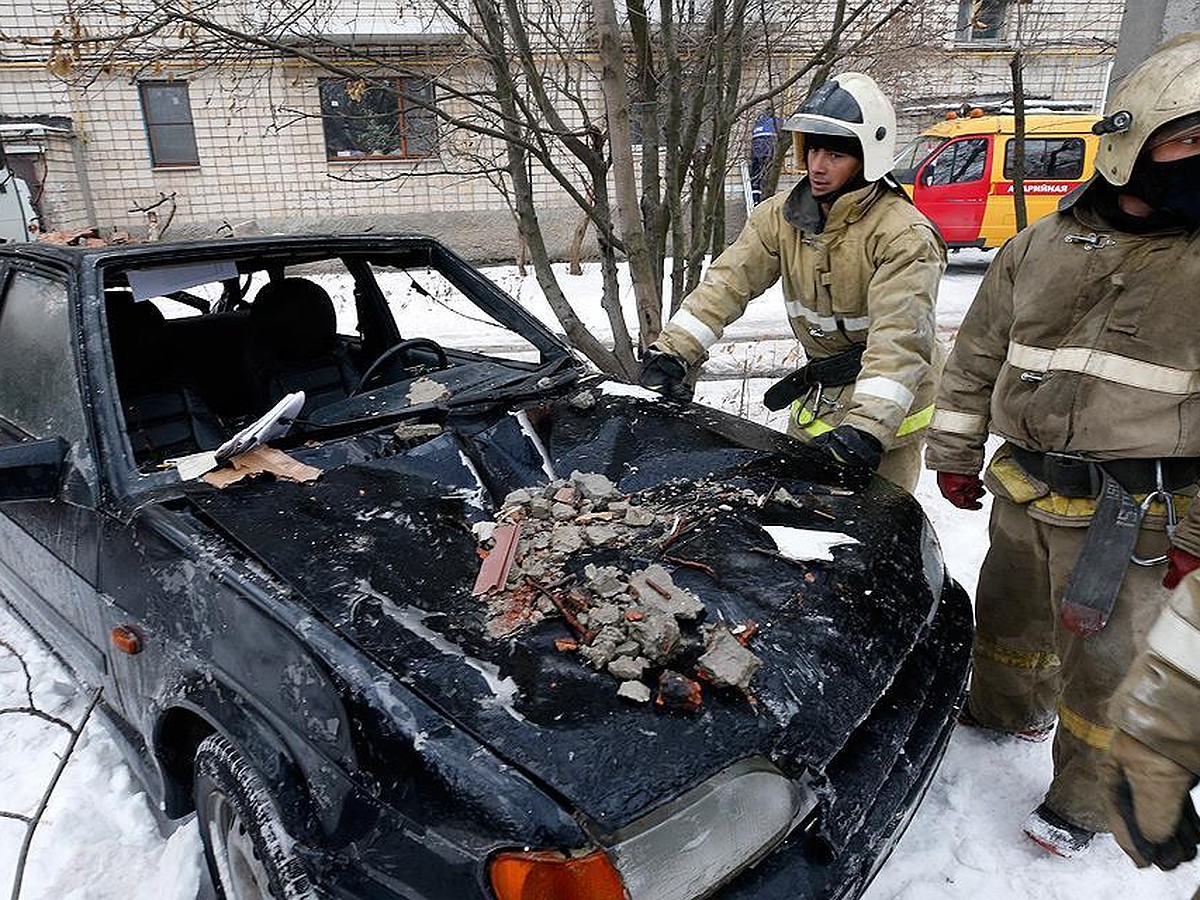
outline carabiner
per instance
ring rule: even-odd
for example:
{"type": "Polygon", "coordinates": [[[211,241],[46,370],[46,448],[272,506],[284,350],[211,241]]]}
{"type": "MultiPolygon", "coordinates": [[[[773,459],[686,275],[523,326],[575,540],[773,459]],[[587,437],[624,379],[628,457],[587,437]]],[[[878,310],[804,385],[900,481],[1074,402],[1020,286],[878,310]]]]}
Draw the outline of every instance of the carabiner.
{"type": "Polygon", "coordinates": [[[795,418],[796,425],[803,429],[808,427],[817,420],[819,413],[819,407],[823,397],[823,385],[819,382],[812,385],[807,392],[795,401],[798,406],[795,418]],[[806,421],[801,421],[811,398],[811,417],[806,421]]]}
{"type": "MultiPolygon", "coordinates": [[[[1162,459],[1156,459],[1156,489],[1146,495],[1140,506],[1140,514],[1143,519],[1155,501],[1160,501],[1165,505],[1167,522],[1165,528],[1168,539],[1172,537],[1177,525],[1177,517],[1173,494],[1165,490],[1162,463],[1162,459]]],[[[1151,558],[1143,558],[1134,553],[1131,557],[1131,562],[1137,565],[1147,567],[1166,563],[1168,558],[1166,554],[1151,558]]]]}

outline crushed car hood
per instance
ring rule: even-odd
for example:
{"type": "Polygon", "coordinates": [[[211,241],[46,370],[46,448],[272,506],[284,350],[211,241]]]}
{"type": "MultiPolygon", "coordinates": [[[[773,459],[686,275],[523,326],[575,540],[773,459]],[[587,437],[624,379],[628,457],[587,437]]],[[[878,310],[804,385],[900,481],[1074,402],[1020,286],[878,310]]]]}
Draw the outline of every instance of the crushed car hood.
{"type": "Polygon", "coordinates": [[[438,435],[415,441],[360,436],[293,453],[324,472],[315,483],[257,482],[216,490],[200,486],[191,493],[197,513],[274,573],[309,608],[443,713],[603,828],[619,828],[649,808],[746,756],[770,756],[784,771],[821,770],[866,715],[931,617],[936,603],[922,564],[923,518],[913,498],[879,478],[855,493],[808,480],[823,473],[786,437],[713,410],[676,407],[593,388],[589,394],[520,412],[451,416],[438,435]],[[552,615],[500,638],[488,633],[487,600],[471,593],[481,563],[472,524],[492,520],[506,493],[568,476],[573,471],[604,474],[634,498],[656,498],[692,525],[663,551],[654,541],[631,547],[586,547],[571,555],[572,572],[590,563],[634,569],[658,562],[705,604],[704,622],[757,623],[749,648],[764,661],[746,692],[706,687],[702,706],[692,712],[666,711],[617,697],[618,681],[555,643],[573,635],[563,618],[552,615]],[[776,539],[780,533],[808,535],[835,532],[829,559],[802,559],[776,539]],[[776,502],[781,487],[795,502],[776,502]],[[718,487],[701,497],[696,484],[718,487]]]}

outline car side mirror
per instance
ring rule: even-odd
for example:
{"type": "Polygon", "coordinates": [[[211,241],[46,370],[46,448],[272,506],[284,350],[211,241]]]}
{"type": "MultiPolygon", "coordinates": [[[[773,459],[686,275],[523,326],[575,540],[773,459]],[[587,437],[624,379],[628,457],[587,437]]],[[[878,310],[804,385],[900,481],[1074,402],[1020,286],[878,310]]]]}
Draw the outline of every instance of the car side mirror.
{"type": "Polygon", "coordinates": [[[0,502],[30,500],[50,500],[58,497],[65,467],[69,445],[61,436],[10,445],[0,447],[0,502]]]}
{"type": "Polygon", "coordinates": [[[934,166],[930,165],[923,170],[920,177],[920,182],[923,186],[927,187],[932,185],[934,180],[935,172],[934,166]]]}

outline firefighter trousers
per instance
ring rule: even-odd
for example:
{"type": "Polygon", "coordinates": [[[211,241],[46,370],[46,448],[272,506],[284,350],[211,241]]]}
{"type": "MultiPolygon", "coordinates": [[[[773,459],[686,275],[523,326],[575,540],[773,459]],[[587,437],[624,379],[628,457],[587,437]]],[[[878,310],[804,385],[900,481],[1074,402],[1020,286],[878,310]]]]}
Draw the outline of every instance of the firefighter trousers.
{"type": "MultiPolygon", "coordinates": [[[[1108,624],[1103,630],[1085,639],[1063,628],[1060,621],[1061,600],[1086,534],[1086,528],[1054,525],[1032,518],[1024,506],[995,495],[989,527],[990,545],[979,575],[970,702],[971,714],[983,725],[1010,732],[1043,729],[1058,719],[1053,748],[1054,776],[1045,799],[1052,810],[1075,825],[1094,831],[1108,831],[1097,769],[1112,736],[1106,704],[1142,645],[1168,594],[1160,584],[1166,567],[1129,565],[1108,624]]],[[[1134,551],[1142,558],[1160,556],[1168,547],[1165,532],[1142,528],[1134,551]]]]}

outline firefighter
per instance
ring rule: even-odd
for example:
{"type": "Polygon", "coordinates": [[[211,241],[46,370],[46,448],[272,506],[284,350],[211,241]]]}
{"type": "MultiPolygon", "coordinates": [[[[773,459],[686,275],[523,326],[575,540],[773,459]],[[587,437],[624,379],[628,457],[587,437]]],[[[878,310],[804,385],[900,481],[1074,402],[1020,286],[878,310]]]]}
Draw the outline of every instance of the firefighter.
{"type": "Polygon", "coordinates": [[[942,361],[935,334],[935,297],[945,262],[945,245],[889,174],[895,146],[895,111],[870,77],[848,72],[825,83],[783,127],[792,132],[797,158],[806,163],[807,175],[792,191],[769,197],[753,210],[738,238],[714,261],[644,357],[640,383],[673,399],[691,398],[690,376],[728,325],[742,315],[748,303],[781,278],[788,317],[810,364],[767,392],[769,408],[791,407],[787,433],[816,445],[836,463],[861,473],[875,470],[912,491],[920,471],[920,440],[931,417],[936,368],[942,361]]]}
{"type": "Polygon", "coordinates": [[[1101,123],[1095,176],[1050,215],[1007,242],[991,265],[963,322],[943,378],[928,439],[927,461],[945,498],[963,509],[978,509],[985,485],[993,495],[989,548],[979,575],[972,683],[963,721],[1028,739],[1048,738],[1056,718],[1054,776],[1045,798],[1024,823],[1029,836],[1059,855],[1073,855],[1107,826],[1097,769],[1113,734],[1105,707],[1165,599],[1163,589],[1200,562],[1200,505],[1191,502],[1200,484],[1200,342],[1195,339],[1200,297],[1200,32],[1164,44],[1117,88],[1101,123]],[[979,480],[988,430],[1005,439],[979,480]]]}
{"type": "Polygon", "coordinates": [[[1110,825],[1118,843],[1140,868],[1153,864],[1167,871],[1195,857],[1200,836],[1200,820],[1188,794],[1200,776],[1200,571],[1185,577],[1147,636],[1146,646],[1118,688],[1110,706],[1111,721],[1117,729],[1102,769],[1110,825]]]}

